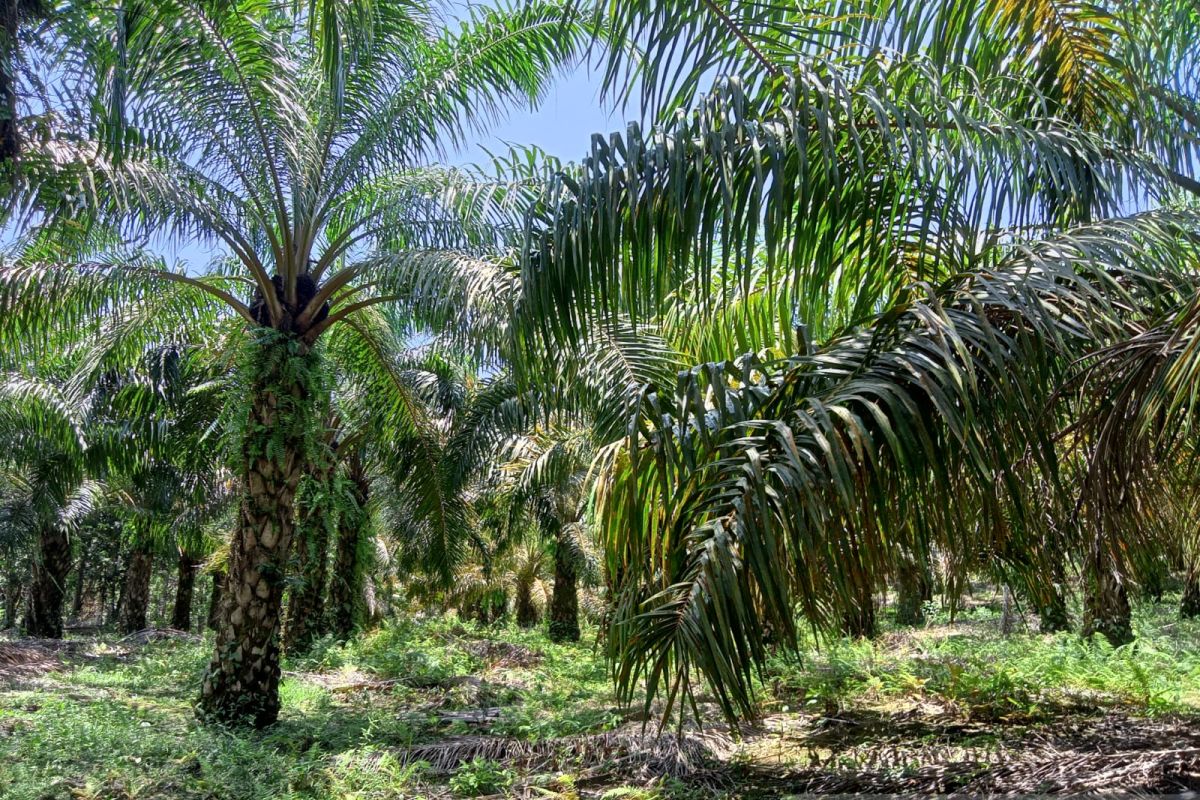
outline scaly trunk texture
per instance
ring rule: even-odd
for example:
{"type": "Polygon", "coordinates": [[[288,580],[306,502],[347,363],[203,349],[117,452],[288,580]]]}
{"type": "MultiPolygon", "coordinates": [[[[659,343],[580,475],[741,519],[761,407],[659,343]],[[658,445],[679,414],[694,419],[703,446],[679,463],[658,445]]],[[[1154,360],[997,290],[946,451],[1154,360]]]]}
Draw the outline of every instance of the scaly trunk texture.
{"type": "Polygon", "coordinates": [[[1021,621],[1020,616],[1017,610],[1014,596],[1011,587],[1006,584],[1002,588],[1002,610],[1000,622],[1001,635],[1008,636],[1014,633],[1021,621]]]}
{"type": "Polygon", "coordinates": [[[312,480],[302,486],[298,504],[300,509],[297,527],[298,574],[299,582],[291,591],[284,623],[283,646],[286,653],[304,652],[322,634],[328,567],[329,529],[327,494],[320,490],[329,479],[328,469],[311,474],[312,480]],[[304,485],[311,485],[312,489],[306,489],[304,485]]]}
{"type": "Polygon", "coordinates": [[[533,593],[534,575],[520,574],[516,582],[515,605],[516,620],[519,627],[524,628],[533,628],[539,623],[539,615],[537,607],[533,600],[533,593]]]}
{"type": "Polygon", "coordinates": [[[200,560],[182,549],[178,558],[176,594],[173,609],[171,627],[183,631],[190,631],[195,581],[200,564],[200,560]]]}
{"type": "Polygon", "coordinates": [[[549,616],[549,637],[553,642],[577,641],[581,638],[578,618],[578,597],[576,567],[569,548],[560,540],[555,549],[555,572],[549,616]]]}
{"type": "Polygon", "coordinates": [[[918,556],[904,556],[897,573],[896,623],[900,625],[917,627],[925,624],[925,604],[932,600],[932,579],[927,558],[918,556]]]}
{"type": "Polygon", "coordinates": [[[206,621],[206,627],[211,630],[218,630],[220,622],[220,613],[223,596],[223,589],[226,578],[225,571],[213,571],[212,576],[212,585],[209,606],[206,621]]]}
{"type": "Polygon", "coordinates": [[[1093,553],[1090,565],[1089,585],[1086,599],[1082,633],[1086,638],[1096,633],[1103,634],[1113,646],[1120,646],[1134,640],[1131,621],[1131,610],[1125,585],[1118,575],[1107,563],[1107,559],[1099,558],[1093,553]]]}
{"type": "Polygon", "coordinates": [[[843,633],[850,638],[874,638],[877,634],[877,620],[874,594],[871,586],[862,582],[855,586],[856,595],[853,605],[843,611],[842,624],[843,633]]]}
{"type": "Polygon", "coordinates": [[[86,569],[90,559],[93,541],[89,539],[84,545],[78,561],[78,566],[76,571],[75,590],[71,608],[72,617],[78,620],[82,613],[86,578],[86,569]]]}
{"type": "Polygon", "coordinates": [[[19,575],[14,571],[9,574],[6,583],[4,597],[4,629],[17,627],[17,611],[21,594],[21,581],[19,575]]]}
{"type": "Polygon", "coordinates": [[[300,341],[279,336],[272,341],[264,342],[249,368],[252,373],[251,399],[242,444],[242,494],[237,523],[230,545],[227,578],[214,654],[203,681],[196,714],[205,721],[234,725],[251,724],[258,729],[275,723],[279,712],[280,649],[279,636],[282,600],[294,525],[294,500],[306,461],[307,433],[313,423],[311,390],[317,364],[300,341]]]}
{"type": "Polygon", "coordinates": [[[340,641],[345,641],[353,635],[359,619],[363,593],[363,564],[361,541],[367,521],[366,506],[369,499],[369,485],[360,453],[353,453],[349,461],[349,470],[352,483],[355,508],[346,510],[339,519],[335,547],[335,555],[328,601],[328,616],[330,631],[340,641]]]}
{"type": "Polygon", "coordinates": [[[125,574],[125,584],[118,616],[118,631],[124,634],[130,634],[147,628],[147,616],[153,561],[153,555],[146,545],[135,545],[130,553],[125,574]]]}
{"type": "Polygon", "coordinates": [[[1187,577],[1180,606],[1180,617],[1184,619],[1194,619],[1200,616],[1200,572],[1192,572],[1187,577]]]}
{"type": "Polygon", "coordinates": [[[346,514],[339,524],[335,545],[335,555],[332,578],[330,582],[328,610],[330,632],[340,641],[345,641],[353,635],[355,629],[362,582],[362,572],[359,560],[360,517],[356,514],[346,514]]]}
{"type": "Polygon", "coordinates": [[[41,529],[39,537],[39,557],[34,564],[29,596],[29,602],[24,627],[26,635],[45,638],[63,638],[63,607],[66,581],[71,565],[71,549],[67,534],[54,526],[48,525],[41,529]]]}
{"type": "Polygon", "coordinates": [[[1039,620],[1039,629],[1041,633],[1052,633],[1068,631],[1072,628],[1065,595],[1061,585],[1055,585],[1051,590],[1047,598],[1038,608],[1039,620]]]}
{"type": "Polygon", "coordinates": [[[344,514],[337,526],[337,540],[334,544],[334,573],[329,583],[329,631],[342,642],[353,636],[355,625],[359,615],[359,606],[362,595],[362,568],[359,557],[360,553],[359,538],[362,534],[363,515],[357,512],[344,514]]]}

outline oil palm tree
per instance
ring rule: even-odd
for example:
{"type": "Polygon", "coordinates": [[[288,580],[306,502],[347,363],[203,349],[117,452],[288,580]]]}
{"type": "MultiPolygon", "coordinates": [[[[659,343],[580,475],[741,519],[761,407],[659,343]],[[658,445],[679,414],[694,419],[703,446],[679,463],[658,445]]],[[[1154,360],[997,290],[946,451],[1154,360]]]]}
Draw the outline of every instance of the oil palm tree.
{"type": "Polygon", "coordinates": [[[444,586],[452,582],[474,536],[475,522],[459,481],[443,457],[445,442],[461,403],[462,386],[473,380],[470,360],[452,357],[434,343],[411,347],[407,322],[394,314],[364,313],[355,321],[352,336],[337,332],[328,341],[327,358],[338,385],[332,397],[327,454],[336,519],[326,522],[324,529],[333,539],[333,562],[323,626],[340,639],[348,638],[363,620],[363,598],[377,536],[390,543],[400,555],[399,565],[444,586]]]}
{"type": "MultiPolygon", "coordinates": [[[[728,715],[753,714],[752,676],[766,656],[765,627],[792,637],[795,606],[817,627],[836,630],[905,556],[930,550],[988,555],[1013,574],[1053,575],[1050,543],[1068,526],[1085,551],[1092,580],[1108,586],[1128,567],[1115,559],[1118,526],[1086,482],[1095,447],[1077,458],[1068,447],[1083,408],[1070,391],[1081,365],[1165,315],[1179,313],[1194,292],[1196,213],[1186,199],[1200,188],[1190,173],[1197,153],[1196,10],[1172,1],[1114,6],[947,1],[936,3],[818,3],[799,8],[757,2],[613,3],[604,6],[610,38],[646,44],[649,57],[637,68],[653,129],[598,139],[579,170],[551,183],[527,219],[519,292],[523,338],[568,348],[588,339],[598,319],[658,325],[694,307],[714,320],[715,333],[691,340],[706,355],[672,387],[647,386],[624,445],[607,450],[597,494],[608,574],[615,587],[607,642],[622,696],[666,694],[668,715],[700,670],[728,715]],[[695,95],[714,72],[725,73],[699,101],[695,95]]],[[[624,87],[624,63],[614,54],[607,73],[613,90],[624,87]]]]}
{"type": "Polygon", "coordinates": [[[297,526],[294,545],[296,552],[295,577],[290,586],[288,603],[282,626],[282,644],[286,652],[303,652],[324,630],[325,597],[328,580],[328,555],[330,539],[342,514],[343,482],[335,461],[337,443],[333,436],[335,432],[330,426],[325,442],[329,450],[324,453],[318,444],[318,454],[310,457],[308,467],[297,492],[297,526]]]}
{"type": "MultiPolygon", "coordinates": [[[[1081,506],[1095,516],[1100,524],[1153,533],[1156,525],[1169,528],[1178,548],[1194,554],[1196,528],[1193,510],[1197,479],[1195,461],[1197,410],[1194,388],[1199,364],[1194,344],[1200,315],[1200,286],[1193,275],[1190,287],[1176,301],[1139,320],[1127,338],[1094,350],[1076,387],[1082,407],[1075,437],[1084,474],[1081,506]]],[[[1118,636],[1130,637],[1128,615],[1112,618],[1104,606],[1087,608],[1090,626],[1099,631],[1116,630],[1118,636]]],[[[1120,538],[1110,536],[1088,555],[1092,560],[1119,560],[1120,538]]],[[[1182,613],[1190,613],[1194,595],[1195,569],[1189,566],[1182,613]]],[[[1116,582],[1101,587],[1121,604],[1127,588],[1116,582]]],[[[1144,573],[1160,569],[1156,558],[1133,565],[1144,573]]]]}
{"type": "Polygon", "coordinates": [[[26,635],[50,638],[62,638],[66,581],[72,565],[71,533],[77,524],[101,501],[105,488],[97,479],[109,458],[105,455],[112,437],[96,423],[92,398],[70,382],[10,373],[0,385],[4,409],[0,422],[0,435],[3,439],[10,526],[14,517],[24,522],[22,529],[36,539],[24,626],[26,635]]]}
{"type": "Polygon", "coordinates": [[[524,508],[532,526],[551,547],[553,555],[553,580],[548,610],[549,635],[552,641],[578,641],[580,637],[579,612],[579,578],[587,570],[592,538],[587,511],[588,472],[595,453],[595,446],[586,430],[563,431],[550,429],[532,432],[509,444],[509,459],[499,466],[512,497],[507,501],[515,508],[524,508]]]}
{"type": "Polygon", "coordinates": [[[30,26],[44,21],[50,12],[50,3],[45,0],[14,0],[0,6],[0,163],[7,171],[16,160],[21,150],[21,137],[19,131],[22,48],[22,38],[28,34],[30,26]]]}
{"type": "Polygon", "coordinates": [[[3,599],[4,605],[4,629],[18,628],[20,604],[24,587],[28,586],[30,569],[27,544],[36,526],[32,506],[28,501],[28,495],[14,478],[6,474],[0,489],[0,548],[3,555],[4,569],[3,599]]]}
{"type": "Polygon", "coordinates": [[[146,437],[146,456],[127,473],[113,476],[109,483],[123,500],[123,514],[130,539],[129,558],[118,621],[118,629],[129,634],[145,628],[154,555],[169,551],[178,552],[180,582],[176,621],[184,631],[190,626],[190,591],[203,547],[205,525],[220,516],[232,497],[222,488],[228,477],[222,464],[219,419],[228,384],[213,375],[212,365],[205,363],[205,354],[175,345],[155,346],[145,353],[136,368],[112,379],[117,383],[110,402],[115,416],[134,429],[152,428],[154,435],[146,437]]]}
{"type": "MultiPolygon", "coordinates": [[[[545,552],[553,567],[553,579],[548,606],[549,634],[553,641],[576,641],[580,638],[578,588],[579,577],[589,571],[592,537],[587,513],[588,477],[596,446],[589,429],[582,425],[569,426],[563,416],[543,413],[539,421],[527,418],[519,425],[506,430],[495,424],[504,418],[493,416],[491,431],[485,429],[481,413],[469,406],[465,415],[474,427],[460,429],[450,441],[449,458],[457,463],[465,454],[454,449],[468,444],[476,448],[482,436],[494,436],[493,446],[481,452],[483,459],[470,471],[480,473],[472,491],[487,508],[492,524],[495,554],[501,555],[521,546],[545,552]]],[[[527,624],[532,613],[530,590],[537,575],[537,560],[527,557],[516,590],[518,623],[527,624]]],[[[485,405],[493,401],[486,389],[480,395],[485,405]]]]}
{"type": "Polygon", "coordinates": [[[200,275],[121,264],[92,269],[45,263],[5,268],[4,305],[27,327],[53,315],[69,323],[119,308],[135,297],[186,310],[188,303],[220,303],[252,332],[241,370],[246,389],[239,473],[242,501],[229,557],[226,614],[202,692],[199,712],[209,719],[268,725],[278,716],[278,630],[285,561],[292,539],[294,497],[316,430],[320,339],[342,322],[351,336],[359,313],[394,299],[393,268],[416,259],[479,258],[504,239],[503,189],[464,181],[460,174],[427,166],[430,160],[500,117],[512,102],[535,102],[559,66],[574,59],[587,40],[587,27],[559,4],[538,2],[474,13],[457,31],[440,28],[424,4],[369,3],[371,34],[361,48],[343,51],[340,71],[322,69],[327,50],[308,36],[309,20],[265,5],[221,15],[216,4],[183,0],[163,4],[148,23],[128,47],[163,54],[161,75],[151,91],[127,99],[120,154],[89,141],[63,142],[55,157],[33,166],[29,205],[49,209],[54,220],[87,219],[128,239],[155,231],[220,242],[230,256],[217,271],[200,275]],[[168,46],[172,30],[184,32],[178,46],[168,46]]]}

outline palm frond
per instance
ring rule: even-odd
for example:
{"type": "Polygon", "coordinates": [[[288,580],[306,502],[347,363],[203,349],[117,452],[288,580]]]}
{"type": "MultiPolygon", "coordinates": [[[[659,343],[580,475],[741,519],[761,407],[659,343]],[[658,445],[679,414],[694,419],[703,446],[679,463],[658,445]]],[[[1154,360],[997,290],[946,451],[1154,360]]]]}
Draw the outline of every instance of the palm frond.
{"type": "Polygon", "coordinates": [[[617,594],[608,642],[619,690],[627,701],[645,680],[648,702],[661,690],[667,694],[667,712],[691,691],[691,669],[703,673],[727,715],[753,715],[752,668],[766,657],[763,621],[790,638],[796,605],[815,626],[829,631],[894,561],[897,546],[923,553],[934,542],[950,552],[987,551],[1002,561],[1037,552],[1020,544],[1045,537],[1045,486],[1055,490],[1058,460],[1053,439],[1060,425],[1051,395],[1073,361],[1099,343],[1122,338],[1129,315],[1178,295],[1179,277],[1194,265],[1195,216],[1166,214],[1109,222],[1018,247],[1000,268],[967,274],[938,291],[919,290],[881,316],[873,327],[778,365],[751,358],[698,368],[683,380],[673,400],[648,394],[641,420],[624,453],[609,457],[609,483],[600,489],[607,569],[617,594]],[[1030,482],[1031,471],[1050,483],[1030,482]]]}
{"type": "Polygon", "coordinates": [[[792,308],[770,308],[771,316],[808,328],[817,342],[878,312],[898,290],[915,280],[940,281],[959,271],[995,262],[1007,241],[1054,222],[1061,210],[1045,199],[1075,193],[1092,198],[1093,213],[1115,213],[1134,186],[1159,197],[1170,196],[1171,177],[1152,159],[1039,109],[1031,109],[1009,78],[980,79],[967,72],[948,78],[921,60],[907,59],[871,68],[870,80],[850,78],[831,65],[799,72],[767,101],[755,101],[737,80],[722,81],[700,109],[644,136],[636,127],[609,142],[593,139],[593,151],[578,174],[563,174],[531,216],[522,279],[523,300],[540,333],[558,344],[582,338],[594,309],[629,314],[634,323],[663,312],[680,286],[717,290],[708,307],[737,284],[747,295],[752,273],[765,269],[767,282],[788,283],[792,308]]]}

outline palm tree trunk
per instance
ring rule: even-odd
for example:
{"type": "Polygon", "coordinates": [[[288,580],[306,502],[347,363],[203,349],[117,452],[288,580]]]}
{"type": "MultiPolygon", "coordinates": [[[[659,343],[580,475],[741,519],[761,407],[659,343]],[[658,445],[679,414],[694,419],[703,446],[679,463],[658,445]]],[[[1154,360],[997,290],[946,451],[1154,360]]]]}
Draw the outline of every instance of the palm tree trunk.
{"type": "Polygon", "coordinates": [[[295,340],[279,336],[263,345],[254,362],[250,403],[241,451],[243,462],[242,495],[237,524],[230,545],[225,600],[222,604],[215,652],[204,677],[197,713],[204,720],[225,724],[251,724],[259,729],[275,722],[279,712],[280,651],[279,630],[288,559],[294,530],[294,498],[306,463],[305,436],[312,422],[311,384],[316,375],[316,365],[305,347],[295,340]]]}
{"type": "Polygon", "coordinates": [[[1121,578],[1102,554],[1093,553],[1089,559],[1089,588],[1085,603],[1085,612],[1082,631],[1085,638],[1100,632],[1115,646],[1125,645],[1134,639],[1131,621],[1131,610],[1125,585],[1121,578]]]}
{"type": "Polygon", "coordinates": [[[1004,584],[1002,588],[1002,610],[1000,622],[1000,627],[1002,635],[1009,636],[1015,632],[1020,618],[1016,608],[1015,599],[1011,588],[1008,584],[1004,584]]]}
{"type": "Polygon", "coordinates": [[[1055,633],[1071,630],[1071,623],[1065,595],[1061,583],[1050,588],[1046,599],[1038,607],[1039,621],[1039,632],[1044,633],[1055,633]]]}
{"type": "Polygon", "coordinates": [[[171,627],[179,630],[190,631],[195,581],[200,561],[188,552],[181,550],[178,561],[176,594],[173,609],[171,627]]]}
{"type": "Polygon", "coordinates": [[[864,582],[854,587],[856,595],[851,606],[844,610],[842,620],[843,633],[850,638],[874,638],[878,633],[874,593],[872,587],[864,582]]]}
{"type": "Polygon", "coordinates": [[[45,525],[39,535],[39,559],[34,563],[25,627],[26,635],[47,638],[63,638],[63,606],[66,579],[70,571],[71,561],[71,549],[67,534],[53,525],[45,525]]]}
{"type": "Polygon", "coordinates": [[[533,599],[533,591],[534,575],[521,573],[517,577],[515,597],[515,606],[516,620],[519,627],[528,629],[537,626],[539,619],[538,611],[533,599]]]}
{"type": "Polygon", "coordinates": [[[1039,631],[1044,634],[1070,631],[1071,621],[1067,605],[1067,581],[1065,548],[1063,542],[1056,537],[1046,541],[1043,562],[1048,568],[1050,582],[1039,585],[1026,583],[1026,588],[1031,603],[1039,617],[1039,631]]]}
{"type": "Polygon", "coordinates": [[[102,593],[99,612],[99,622],[106,624],[115,622],[116,616],[121,603],[121,596],[124,586],[123,574],[120,567],[121,553],[120,536],[114,534],[107,549],[105,561],[106,567],[105,574],[101,581],[102,593]]]}
{"type": "MultiPolygon", "coordinates": [[[[292,589],[284,623],[283,646],[286,652],[304,652],[322,632],[328,565],[330,510],[324,505],[327,497],[324,492],[313,492],[311,498],[301,498],[297,536],[299,584],[292,589]]],[[[323,488],[328,481],[329,471],[323,470],[313,475],[314,488],[323,488]]]]}
{"type": "Polygon", "coordinates": [[[15,628],[17,624],[17,611],[22,588],[19,573],[14,569],[8,573],[4,596],[4,629],[15,628]]]}
{"type": "Polygon", "coordinates": [[[1192,570],[1187,575],[1180,607],[1180,617],[1184,619],[1194,619],[1200,616],[1200,570],[1192,570]]]}
{"type": "Polygon", "coordinates": [[[581,638],[578,618],[578,600],[576,567],[569,547],[560,539],[555,548],[555,571],[550,610],[549,635],[553,642],[577,641],[581,638]]]}
{"type": "Polygon", "coordinates": [[[89,539],[84,542],[82,551],[79,558],[76,574],[75,590],[71,610],[72,618],[78,620],[82,613],[85,588],[86,569],[90,559],[94,539],[89,539]]]}
{"type": "Polygon", "coordinates": [[[118,630],[125,635],[146,629],[147,625],[147,616],[153,561],[153,556],[148,546],[138,543],[131,550],[125,574],[125,585],[122,597],[122,602],[118,616],[118,630]]]}
{"type": "Polygon", "coordinates": [[[169,579],[164,578],[160,585],[160,591],[156,611],[155,618],[159,620],[165,620],[167,613],[167,606],[170,600],[172,587],[169,579]]]}
{"type": "Polygon", "coordinates": [[[214,571],[212,574],[212,584],[209,607],[207,612],[206,627],[211,630],[218,630],[220,619],[220,610],[223,597],[223,589],[226,576],[224,571],[214,571]]]}
{"type": "Polygon", "coordinates": [[[922,626],[925,622],[925,604],[932,599],[932,581],[927,557],[904,555],[897,572],[897,586],[896,621],[898,625],[913,626],[922,626]]]}
{"type": "Polygon", "coordinates": [[[847,637],[855,639],[870,639],[875,637],[878,631],[874,604],[873,600],[867,603],[860,603],[845,611],[843,615],[843,632],[847,637]]]}
{"type": "Polygon", "coordinates": [[[346,514],[339,524],[335,547],[334,568],[329,590],[329,616],[330,630],[338,640],[344,641],[352,636],[355,629],[361,582],[361,568],[358,563],[359,535],[358,514],[346,514]]]}
{"type": "Polygon", "coordinates": [[[335,558],[329,592],[329,620],[332,633],[340,640],[344,641],[352,635],[357,624],[361,604],[364,566],[361,556],[361,538],[367,521],[365,508],[369,499],[369,487],[360,453],[353,453],[349,462],[350,475],[356,508],[343,513],[339,519],[335,548],[335,558]]]}

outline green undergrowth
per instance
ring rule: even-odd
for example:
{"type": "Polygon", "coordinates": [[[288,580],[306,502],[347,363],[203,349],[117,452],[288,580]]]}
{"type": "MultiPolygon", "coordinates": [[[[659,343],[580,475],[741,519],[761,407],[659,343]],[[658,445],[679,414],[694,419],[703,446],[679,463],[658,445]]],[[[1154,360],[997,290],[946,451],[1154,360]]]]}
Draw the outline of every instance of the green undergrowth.
{"type": "MultiPolygon", "coordinates": [[[[393,697],[415,699],[422,693],[411,685],[451,680],[463,676],[481,676],[484,685],[450,690],[450,706],[454,706],[454,693],[461,695],[462,705],[500,708],[499,717],[489,725],[489,733],[535,740],[561,737],[613,728],[621,719],[614,707],[606,666],[598,649],[593,646],[595,631],[586,631],[583,644],[552,644],[542,631],[512,627],[480,628],[442,620],[432,620],[420,623],[396,623],[338,646],[329,640],[319,641],[305,658],[292,661],[291,668],[328,673],[362,671],[379,680],[402,679],[409,684],[392,687],[393,697]]],[[[466,733],[470,730],[460,726],[451,732],[466,733]]]]}
{"type": "Polygon", "coordinates": [[[990,610],[960,618],[958,625],[932,624],[925,628],[887,632],[876,640],[838,640],[821,644],[809,643],[799,658],[777,658],[767,670],[768,706],[774,709],[827,711],[849,705],[883,705],[900,700],[931,702],[978,720],[1041,719],[1072,710],[1123,708],[1139,714],[1194,713],[1200,710],[1200,621],[1179,620],[1174,603],[1138,605],[1133,619],[1138,640],[1116,649],[1100,636],[1087,641],[1075,633],[1041,634],[1025,630],[1002,636],[990,610]]]}
{"type": "MultiPolygon", "coordinates": [[[[684,785],[588,787],[586,795],[576,789],[577,774],[526,775],[483,754],[465,758],[457,769],[444,771],[402,757],[407,748],[493,735],[538,740],[602,732],[622,724],[592,630],[580,645],[552,645],[541,631],[476,627],[445,619],[387,625],[342,645],[322,640],[306,657],[285,660],[282,721],[265,733],[235,732],[197,725],[190,710],[212,643],[177,639],[135,646],[101,639],[76,647],[61,670],[20,672],[0,680],[0,798],[16,800],[123,798],[438,798],[494,796],[641,798],[647,800],[696,796],[684,785]]],[[[764,713],[831,715],[869,708],[884,715],[929,706],[933,712],[1000,725],[1113,706],[1137,715],[1196,711],[1200,701],[1200,624],[1178,621],[1170,603],[1136,609],[1137,643],[1119,649],[1072,635],[998,634],[993,608],[968,613],[952,626],[939,619],[923,630],[888,630],[878,641],[807,643],[799,658],[776,658],[768,667],[761,696],[764,713]]]]}
{"type": "MultiPolygon", "coordinates": [[[[15,800],[70,798],[408,798],[447,795],[447,776],[429,776],[424,764],[403,764],[403,748],[481,732],[533,739],[602,731],[618,722],[600,655],[591,644],[561,645],[550,643],[543,634],[512,629],[482,629],[439,620],[419,624],[394,624],[340,646],[324,641],[306,658],[285,660],[281,721],[267,732],[235,732],[198,725],[190,710],[212,643],[181,640],[156,642],[130,649],[99,641],[65,670],[26,675],[0,684],[0,798],[15,800]],[[453,718],[456,711],[481,707],[500,710],[485,728],[453,718]],[[478,678],[461,687],[451,680],[465,676],[478,678]]],[[[477,784],[487,785],[486,767],[476,764],[477,784]]],[[[473,785],[465,771],[459,789],[473,785]]]]}

